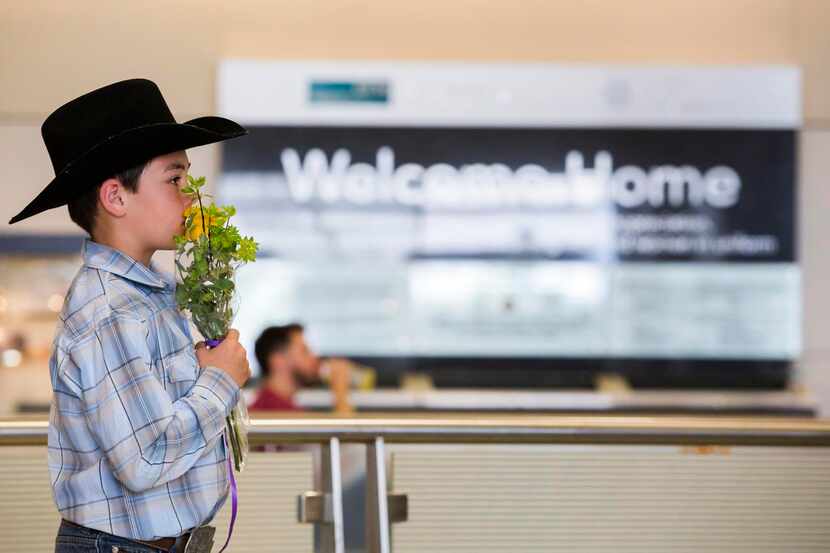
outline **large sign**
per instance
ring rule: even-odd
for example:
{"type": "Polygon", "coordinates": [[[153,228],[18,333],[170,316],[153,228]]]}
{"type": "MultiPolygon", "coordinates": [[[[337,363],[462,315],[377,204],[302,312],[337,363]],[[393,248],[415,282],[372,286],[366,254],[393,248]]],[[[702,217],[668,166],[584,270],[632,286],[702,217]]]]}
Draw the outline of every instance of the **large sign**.
{"type": "MultiPolygon", "coordinates": [[[[528,124],[524,110],[517,116],[447,117],[442,125],[426,107],[422,125],[414,124],[411,109],[400,108],[400,83],[370,75],[372,87],[344,83],[341,75],[323,87],[318,74],[307,82],[306,123],[282,120],[264,107],[259,118],[251,117],[251,101],[237,108],[251,120],[249,136],[223,144],[219,200],[237,204],[240,229],[260,240],[265,258],[239,275],[243,295],[257,300],[244,302],[238,325],[254,336],[265,324],[304,320],[318,349],[327,354],[390,357],[518,357],[558,359],[792,360],[800,353],[800,276],[795,257],[795,125],[763,100],[752,99],[766,124],[746,124],[746,113],[735,110],[742,119],[729,124],[724,105],[737,97],[698,103],[714,109],[695,126],[694,115],[666,101],[656,105],[651,125],[620,124],[624,116],[604,128],[583,109],[586,125],[558,125],[540,110],[548,125],[528,124]],[[368,113],[351,110],[381,110],[377,122],[368,113]],[[672,113],[683,120],[671,128],[672,113]],[[333,124],[319,124],[327,112],[333,124]]],[[[610,89],[611,100],[631,89],[616,75],[610,89]]],[[[234,93],[227,94],[225,114],[234,117],[234,93]]]]}
{"type": "Polygon", "coordinates": [[[267,317],[306,319],[323,350],[352,355],[408,355],[745,358],[786,359],[797,355],[799,346],[799,282],[793,243],[794,207],[793,132],[780,130],[718,131],[512,129],[255,127],[249,136],[225,145],[220,199],[238,205],[241,230],[257,236],[270,260],[258,264],[251,277],[273,289],[274,299],[260,304],[267,317]]]}

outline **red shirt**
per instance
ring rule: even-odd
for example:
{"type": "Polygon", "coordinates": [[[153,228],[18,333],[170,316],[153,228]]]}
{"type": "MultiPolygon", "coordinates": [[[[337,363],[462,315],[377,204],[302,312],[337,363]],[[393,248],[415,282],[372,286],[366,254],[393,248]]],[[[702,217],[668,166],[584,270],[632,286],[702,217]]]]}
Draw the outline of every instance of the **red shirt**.
{"type": "Polygon", "coordinates": [[[248,406],[248,411],[299,411],[303,410],[290,398],[287,398],[278,394],[267,388],[261,388],[252,404],[248,406]]]}

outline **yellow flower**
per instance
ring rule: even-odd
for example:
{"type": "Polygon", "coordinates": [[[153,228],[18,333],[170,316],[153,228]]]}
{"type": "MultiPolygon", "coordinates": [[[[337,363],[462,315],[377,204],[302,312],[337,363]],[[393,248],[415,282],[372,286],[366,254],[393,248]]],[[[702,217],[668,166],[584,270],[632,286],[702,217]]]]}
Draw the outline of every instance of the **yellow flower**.
{"type": "Polygon", "coordinates": [[[195,206],[191,206],[184,210],[183,215],[186,219],[192,216],[191,222],[187,227],[185,234],[186,238],[191,241],[196,241],[205,233],[205,229],[209,229],[213,227],[220,226],[224,223],[225,218],[214,216],[205,215],[204,211],[195,206]]]}
{"type": "Polygon", "coordinates": [[[203,234],[203,230],[201,224],[195,225],[188,228],[185,235],[189,241],[197,241],[202,234],[203,234]]]}
{"type": "Polygon", "coordinates": [[[185,236],[187,240],[193,241],[197,241],[204,231],[203,222],[203,215],[202,210],[195,206],[192,206],[185,209],[182,216],[186,219],[192,216],[190,223],[186,229],[185,236]]]}

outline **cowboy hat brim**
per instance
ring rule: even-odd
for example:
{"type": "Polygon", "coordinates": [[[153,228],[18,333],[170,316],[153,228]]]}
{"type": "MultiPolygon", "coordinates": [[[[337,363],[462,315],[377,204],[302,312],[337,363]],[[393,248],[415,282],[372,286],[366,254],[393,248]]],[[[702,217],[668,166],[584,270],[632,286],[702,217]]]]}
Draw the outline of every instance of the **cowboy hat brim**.
{"type": "Polygon", "coordinates": [[[64,205],[110,176],[139,165],[159,156],[194,147],[215,143],[245,135],[249,131],[229,119],[211,116],[198,118],[182,123],[154,123],[129,129],[105,139],[66,165],[44,189],[19,213],[10,220],[9,224],[15,223],[44,211],[64,205]]]}

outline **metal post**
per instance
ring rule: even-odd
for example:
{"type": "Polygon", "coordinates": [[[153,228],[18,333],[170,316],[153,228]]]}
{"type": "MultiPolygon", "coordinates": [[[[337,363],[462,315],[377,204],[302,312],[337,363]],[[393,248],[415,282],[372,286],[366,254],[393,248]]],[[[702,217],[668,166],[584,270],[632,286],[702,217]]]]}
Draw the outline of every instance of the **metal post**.
{"type": "Polygon", "coordinates": [[[323,493],[311,492],[304,494],[298,498],[298,504],[299,510],[298,517],[301,522],[314,521],[321,524],[320,529],[320,553],[346,553],[343,528],[343,482],[340,472],[340,440],[332,437],[328,442],[321,445],[322,455],[322,481],[323,493]]]}
{"type": "Polygon", "coordinates": [[[389,520],[387,498],[387,486],[384,438],[378,437],[367,445],[366,506],[366,544],[368,553],[390,553],[389,520]]]}

